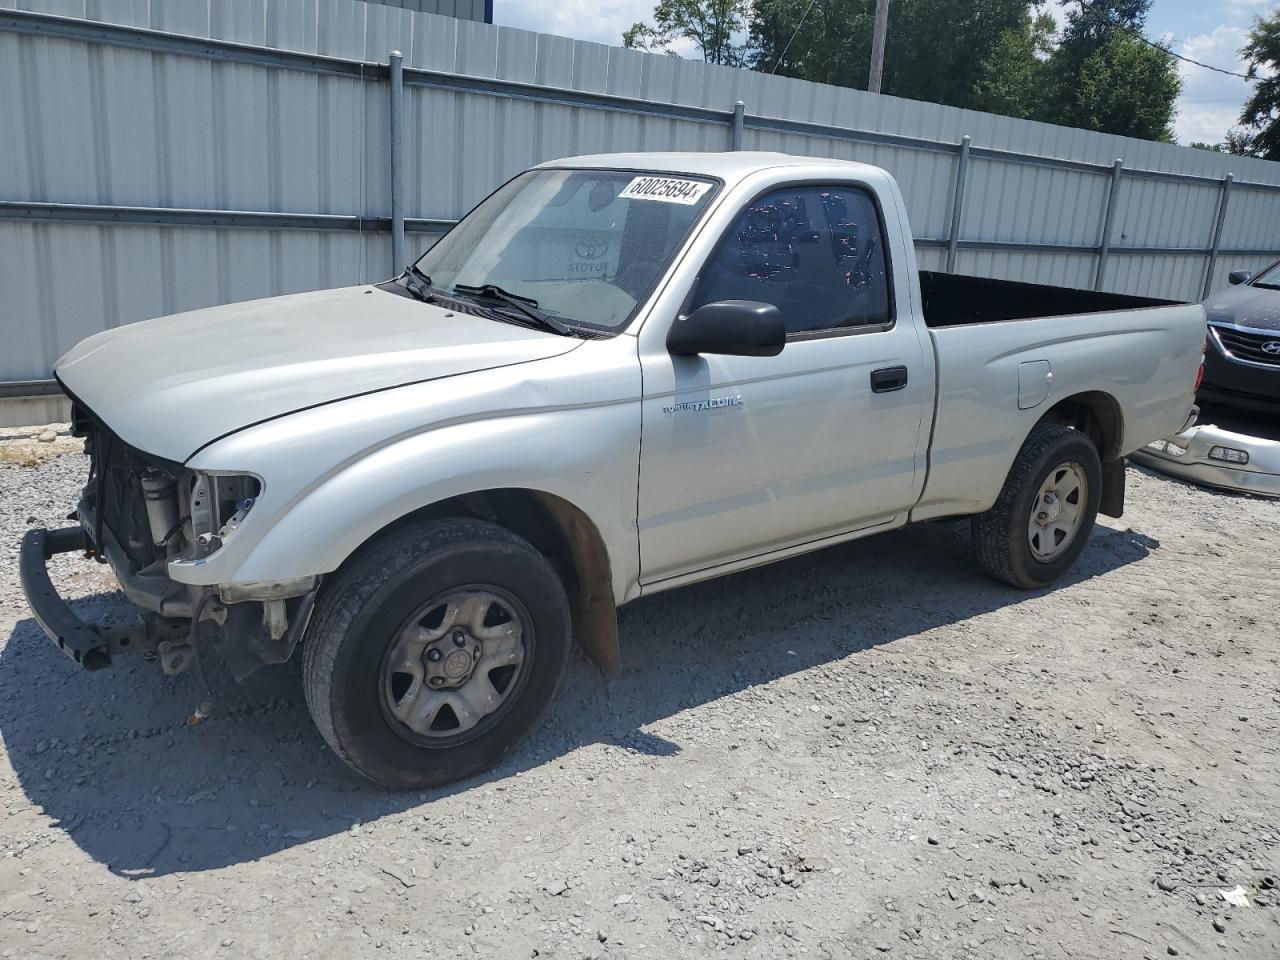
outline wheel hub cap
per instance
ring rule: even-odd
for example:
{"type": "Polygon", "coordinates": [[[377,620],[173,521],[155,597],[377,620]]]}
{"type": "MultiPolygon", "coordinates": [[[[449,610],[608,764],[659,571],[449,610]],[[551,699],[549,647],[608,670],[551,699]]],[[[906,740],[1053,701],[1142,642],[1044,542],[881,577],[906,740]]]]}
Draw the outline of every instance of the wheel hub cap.
{"type": "Polygon", "coordinates": [[[1055,523],[1062,511],[1061,503],[1055,494],[1051,492],[1044,495],[1041,502],[1041,509],[1037,516],[1037,520],[1043,527],[1055,523]]]}
{"type": "Polygon", "coordinates": [[[421,658],[427,685],[435,689],[458,688],[469,682],[483,653],[483,647],[481,641],[464,629],[456,629],[426,645],[421,658]]]}
{"type": "Polygon", "coordinates": [[[467,732],[500,708],[514,689],[525,663],[525,627],[515,602],[483,588],[466,588],[429,602],[411,616],[389,651],[383,673],[382,694],[389,715],[415,736],[439,738],[467,732]]]}
{"type": "Polygon", "coordinates": [[[1079,463],[1065,462],[1053,468],[1046,476],[1033,504],[1028,524],[1028,540],[1034,557],[1043,562],[1052,561],[1062,554],[1074,540],[1083,523],[1088,494],[1087,476],[1079,463]]]}

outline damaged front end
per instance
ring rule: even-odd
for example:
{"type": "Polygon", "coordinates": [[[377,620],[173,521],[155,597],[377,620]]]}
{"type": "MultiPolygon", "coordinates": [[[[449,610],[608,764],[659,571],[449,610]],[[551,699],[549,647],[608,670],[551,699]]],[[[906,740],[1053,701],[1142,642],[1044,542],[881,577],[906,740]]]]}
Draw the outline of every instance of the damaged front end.
{"type": "Polygon", "coordinates": [[[79,525],[55,530],[33,529],[24,536],[20,558],[21,581],[33,612],[45,632],[72,658],[89,670],[107,666],[115,654],[139,650],[159,660],[166,674],[180,673],[193,663],[200,643],[210,637],[235,677],[241,680],[263,664],[287,661],[306,627],[320,578],[307,577],[286,581],[199,586],[178,582],[169,576],[170,562],[196,562],[215,553],[234,535],[261,494],[262,481],[254,475],[195,471],[132,449],[78,403],[73,410],[73,434],[84,437],[91,470],[81,501],[70,518],[79,525]],[[82,622],[53,588],[46,562],[55,554],[79,551],[111,566],[124,594],[138,609],[138,619],[123,625],[94,626],[82,622]]]}

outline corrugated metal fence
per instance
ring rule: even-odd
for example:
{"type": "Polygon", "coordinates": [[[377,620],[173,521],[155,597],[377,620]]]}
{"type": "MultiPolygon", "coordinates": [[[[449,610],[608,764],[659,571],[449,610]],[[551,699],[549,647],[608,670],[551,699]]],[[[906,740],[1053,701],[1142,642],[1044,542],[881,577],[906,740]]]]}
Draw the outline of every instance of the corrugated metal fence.
{"type": "Polygon", "coordinates": [[[440,14],[484,22],[493,23],[493,0],[368,0],[368,1],[420,12],[440,14]]]}
{"type": "Polygon", "coordinates": [[[548,158],[603,151],[764,149],[855,159],[886,166],[903,185],[924,267],[1195,300],[1233,269],[1255,268],[1280,251],[1280,165],[1084,132],[348,0],[0,0],[0,371],[0,394],[32,393],[57,357],[77,340],[104,327],[205,305],[382,278],[393,272],[392,229],[403,219],[410,256],[489,191],[522,168],[548,158]],[[400,182],[393,205],[391,113],[397,98],[402,107],[400,182]],[[403,51],[403,64],[390,65],[391,50],[403,51]]]}

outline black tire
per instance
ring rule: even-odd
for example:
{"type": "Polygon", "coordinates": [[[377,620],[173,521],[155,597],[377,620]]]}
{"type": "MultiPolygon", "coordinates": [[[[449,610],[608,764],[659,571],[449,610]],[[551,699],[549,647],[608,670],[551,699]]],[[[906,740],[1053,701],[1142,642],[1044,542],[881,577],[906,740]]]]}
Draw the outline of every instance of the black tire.
{"type": "Polygon", "coordinates": [[[361,548],[323,587],[306,634],[303,662],[304,694],[314,721],[329,746],[349,767],[378,784],[393,789],[423,789],[472,777],[496,765],[539,723],[554,700],[565,671],[571,644],[571,618],[563,584],[549,561],[530,544],[497,525],[480,520],[445,518],[412,523],[378,538],[361,548]],[[475,728],[472,735],[427,744],[387,714],[382,693],[384,660],[405,623],[427,599],[464,586],[492,586],[522,606],[532,635],[524,637],[525,657],[520,684],[489,725],[475,728]]]}
{"type": "Polygon", "coordinates": [[[1064,426],[1042,425],[1035,428],[1023,445],[992,508],[972,517],[972,541],[976,560],[992,577],[1023,589],[1037,589],[1048,585],[1060,577],[1070,568],[1086,545],[1095,522],[1101,495],[1101,463],[1096,447],[1086,434],[1064,426]],[[1080,526],[1071,541],[1058,556],[1046,563],[1034,555],[1028,534],[1028,526],[1037,496],[1050,471],[1065,463],[1074,463],[1083,469],[1087,482],[1087,495],[1080,526]]]}

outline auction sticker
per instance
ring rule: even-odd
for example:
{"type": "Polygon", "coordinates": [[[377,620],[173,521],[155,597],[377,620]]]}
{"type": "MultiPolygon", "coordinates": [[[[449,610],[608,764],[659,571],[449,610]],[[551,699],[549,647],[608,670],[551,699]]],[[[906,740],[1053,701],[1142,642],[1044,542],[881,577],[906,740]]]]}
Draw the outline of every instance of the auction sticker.
{"type": "Polygon", "coordinates": [[[650,200],[689,205],[696,204],[712,185],[708,182],[656,176],[640,176],[633,179],[619,195],[620,199],[650,200]]]}

